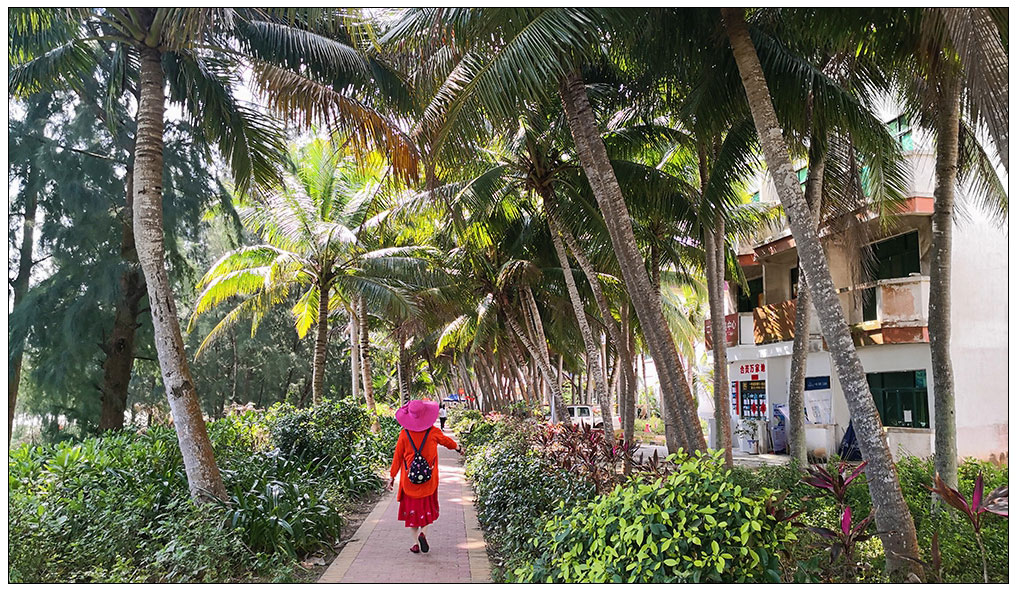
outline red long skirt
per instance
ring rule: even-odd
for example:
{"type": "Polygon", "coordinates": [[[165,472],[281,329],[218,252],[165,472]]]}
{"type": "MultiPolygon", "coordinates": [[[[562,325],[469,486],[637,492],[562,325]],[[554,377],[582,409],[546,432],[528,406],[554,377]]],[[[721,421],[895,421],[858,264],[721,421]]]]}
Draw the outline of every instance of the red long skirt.
{"type": "Polygon", "coordinates": [[[426,526],[435,521],[439,515],[439,508],[437,492],[423,498],[416,498],[408,496],[403,490],[399,506],[398,515],[398,519],[405,522],[405,527],[421,527],[426,526]]]}

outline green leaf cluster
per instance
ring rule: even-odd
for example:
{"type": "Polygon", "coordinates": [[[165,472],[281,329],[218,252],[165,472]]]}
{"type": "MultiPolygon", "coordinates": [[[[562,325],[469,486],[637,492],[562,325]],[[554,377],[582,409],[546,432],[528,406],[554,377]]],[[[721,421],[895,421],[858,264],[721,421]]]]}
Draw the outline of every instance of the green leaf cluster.
{"type": "Polygon", "coordinates": [[[721,453],[671,456],[677,467],[674,473],[648,484],[634,480],[595,500],[552,518],[531,543],[542,552],[536,561],[515,571],[514,576],[520,582],[625,582],[629,583],[712,582],[775,582],[780,580],[780,563],[778,553],[782,547],[796,538],[789,523],[778,521],[766,511],[766,501],[773,497],[774,490],[749,491],[731,482],[729,471],[724,468],[721,453]]]}

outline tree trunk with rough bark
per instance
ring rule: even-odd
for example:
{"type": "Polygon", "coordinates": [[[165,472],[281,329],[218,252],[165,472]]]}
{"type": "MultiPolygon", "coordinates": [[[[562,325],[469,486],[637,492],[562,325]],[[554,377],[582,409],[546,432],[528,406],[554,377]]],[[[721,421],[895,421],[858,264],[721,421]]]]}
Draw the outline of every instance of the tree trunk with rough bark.
{"type": "Polygon", "coordinates": [[[664,317],[659,294],[652,289],[643,261],[636,244],[630,218],[625,201],[599,132],[583,81],[576,72],[567,76],[561,81],[560,92],[571,131],[581,163],[603,215],[624,280],[633,304],[641,322],[645,339],[655,360],[663,394],[668,401],[665,419],[681,436],[673,434],[667,443],[676,447],[683,445],[692,450],[704,450],[706,445],[697,415],[697,409],[678,357],[674,341],[664,317]]]}
{"type": "Polygon", "coordinates": [[[226,493],[209,438],[188,364],[174,298],[164,261],[164,238],[162,216],[163,137],[164,115],[164,77],[159,50],[144,47],[141,51],[134,182],[134,231],[139,261],[144,272],[149,296],[156,348],[192,497],[199,503],[213,498],[226,499],[226,493]]]}
{"type": "MultiPolygon", "coordinates": [[[[326,395],[324,382],[325,374],[328,337],[328,322],[330,286],[325,280],[318,284],[319,293],[318,316],[312,374],[312,401],[315,405],[320,403],[326,395]]],[[[326,278],[330,271],[326,265],[320,274],[326,278]]]]}
{"type": "Polygon", "coordinates": [[[868,461],[866,475],[876,522],[886,554],[887,569],[895,578],[905,577],[908,570],[923,578],[921,565],[905,558],[921,556],[913,520],[903,496],[884,432],[831,277],[829,267],[788,151],[755,48],[748,32],[743,9],[723,8],[723,19],[761,144],[782,204],[788,216],[803,268],[808,277],[823,334],[828,344],[864,458],[868,461]]]}
{"type": "MultiPolygon", "coordinates": [[[[13,293],[12,312],[22,304],[30,286],[30,277],[33,265],[35,229],[39,194],[38,179],[39,175],[35,166],[31,164],[23,189],[26,198],[23,219],[22,238],[19,253],[18,275],[11,283],[13,293]]],[[[10,351],[9,364],[9,410],[8,439],[10,444],[13,431],[13,423],[19,388],[23,358],[24,338],[14,338],[9,344],[10,351]]]]}
{"type": "MultiPolygon", "coordinates": [[[[563,272],[567,289],[574,313],[576,317],[586,350],[586,363],[589,377],[594,384],[596,400],[601,410],[605,440],[613,447],[614,443],[613,424],[613,415],[607,390],[607,381],[605,373],[601,365],[598,344],[594,337],[585,313],[585,309],[574,278],[566,249],[562,238],[561,227],[554,209],[553,197],[548,204],[544,196],[549,225],[553,244],[563,272]]],[[[590,281],[596,281],[594,276],[590,281]]]]}
{"type": "Polygon", "coordinates": [[[370,356],[368,314],[365,298],[360,295],[359,302],[359,311],[358,319],[360,324],[359,328],[361,369],[361,375],[363,379],[364,397],[372,423],[372,431],[377,432],[381,429],[377,418],[377,412],[375,399],[370,356]]]}
{"type": "Polygon", "coordinates": [[[405,404],[410,399],[409,377],[407,376],[408,364],[408,352],[406,348],[406,338],[400,329],[398,336],[399,349],[398,352],[398,377],[400,406],[405,404]]]}
{"type": "Polygon", "coordinates": [[[360,375],[361,363],[359,351],[359,322],[357,313],[358,305],[354,302],[349,308],[349,317],[348,330],[350,346],[350,363],[351,369],[352,395],[354,400],[358,400],[360,396],[360,375]]]}
{"type": "Polygon", "coordinates": [[[955,488],[958,480],[954,382],[950,351],[951,331],[951,256],[954,200],[958,166],[960,105],[961,85],[956,74],[946,72],[939,80],[940,85],[937,118],[937,129],[935,206],[932,222],[929,310],[928,322],[930,339],[931,361],[934,387],[935,433],[935,470],[947,484],[955,488]]]}
{"type": "MultiPolygon", "coordinates": [[[[811,308],[811,293],[804,273],[799,272],[794,331],[794,340],[791,361],[791,374],[788,404],[789,408],[788,443],[790,455],[804,467],[808,465],[804,403],[804,393],[807,371],[807,360],[810,336],[811,308]]],[[[825,155],[821,145],[824,141],[813,132],[809,152],[809,168],[805,191],[805,199],[812,215],[812,223],[817,231],[821,216],[822,195],[825,165],[825,155]]]]}
{"type": "Polygon", "coordinates": [[[103,380],[101,390],[101,405],[99,431],[122,429],[124,425],[128,394],[135,354],[135,339],[140,303],[146,292],[146,286],[142,275],[137,268],[129,268],[122,273],[120,280],[120,293],[116,307],[112,332],[104,348],[106,356],[103,365],[103,380]]]}
{"type": "Polygon", "coordinates": [[[707,287],[711,321],[710,326],[713,352],[714,372],[713,399],[716,436],[715,440],[717,449],[724,449],[724,460],[727,467],[733,467],[733,460],[729,409],[730,403],[726,367],[726,331],[721,278],[723,272],[717,269],[719,258],[717,252],[724,248],[717,243],[723,240],[719,232],[707,228],[703,229],[706,256],[706,267],[707,287]]]}
{"type": "Polygon", "coordinates": [[[549,354],[545,340],[538,344],[533,342],[511,314],[507,314],[507,306],[505,318],[510,327],[539,366],[550,388],[554,404],[555,418],[558,422],[566,424],[571,423],[564,400],[560,384],[555,378],[553,371],[550,366],[549,354]]]}

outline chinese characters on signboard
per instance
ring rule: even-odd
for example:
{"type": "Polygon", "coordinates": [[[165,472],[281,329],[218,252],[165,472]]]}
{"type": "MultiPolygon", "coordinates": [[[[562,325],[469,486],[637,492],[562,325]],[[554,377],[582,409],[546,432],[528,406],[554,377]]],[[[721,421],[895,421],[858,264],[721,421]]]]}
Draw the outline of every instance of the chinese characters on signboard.
{"type": "Polygon", "coordinates": [[[731,398],[732,413],[745,419],[763,419],[768,417],[768,409],[769,403],[767,394],[766,361],[745,361],[732,363],[730,368],[731,398]]]}

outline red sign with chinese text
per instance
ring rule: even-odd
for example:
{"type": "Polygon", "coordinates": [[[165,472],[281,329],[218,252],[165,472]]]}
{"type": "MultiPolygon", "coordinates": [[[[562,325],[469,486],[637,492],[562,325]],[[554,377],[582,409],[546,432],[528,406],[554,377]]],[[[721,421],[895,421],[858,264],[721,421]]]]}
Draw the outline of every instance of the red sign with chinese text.
{"type": "MultiPolygon", "coordinates": [[[[734,346],[738,345],[739,324],[739,315],[735,313],[726,316],[724,319],[725,333],[725,341],[728,346],[734,346]]],[[[705,342],[707,349],[712,349],[712,340],[711,319],[705,320],[705,342]]]]}

